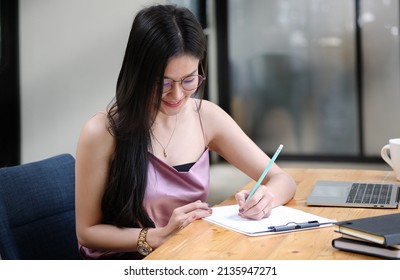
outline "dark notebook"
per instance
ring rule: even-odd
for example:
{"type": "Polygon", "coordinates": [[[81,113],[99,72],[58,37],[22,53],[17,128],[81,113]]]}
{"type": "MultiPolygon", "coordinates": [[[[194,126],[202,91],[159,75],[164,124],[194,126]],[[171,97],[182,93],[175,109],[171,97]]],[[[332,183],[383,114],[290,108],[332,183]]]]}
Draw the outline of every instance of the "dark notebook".
{"type": "Polygon", "coordinates": [[[369,241],[386,246],[396,245],[400,244],[400,213],[396,213],[394,214],[390,214],[370,217],[350,220],[337,222],[334,229],[337,232],[360,238],[369,241]]]}
{"type": "Polygon", "coordinates": [[[337,249],[358,253],[375,256],[384,258],[389,259],[400,259],[400,249],[392,247],[386,247],[375,243],[347,238],[342,237],[332,240],[332,246],[337,249]]]}

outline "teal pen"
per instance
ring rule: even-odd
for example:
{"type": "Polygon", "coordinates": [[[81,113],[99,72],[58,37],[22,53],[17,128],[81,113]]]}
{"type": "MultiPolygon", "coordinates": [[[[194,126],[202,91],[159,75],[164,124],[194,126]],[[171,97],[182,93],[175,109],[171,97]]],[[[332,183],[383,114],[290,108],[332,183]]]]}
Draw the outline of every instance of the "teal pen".
{"type": "Polygon", "coordinates": [[[248,201],[258,189],[261,183],[264,179],[269,170],[275,161],[281,151],[283,147],[282,143],[278,148],[267,166],[263,172],[255,185],[252,189],[247,198],[246,197],[246,201],[248,201]]]}

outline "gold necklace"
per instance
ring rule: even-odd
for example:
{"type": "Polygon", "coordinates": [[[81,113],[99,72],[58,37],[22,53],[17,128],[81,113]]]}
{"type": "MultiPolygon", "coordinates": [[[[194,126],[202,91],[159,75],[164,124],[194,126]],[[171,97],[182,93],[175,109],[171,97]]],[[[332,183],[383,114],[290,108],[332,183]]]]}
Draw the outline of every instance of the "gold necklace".
{"type": "Polygon", "coordinates": [[[167,155],[166,150],[171,141],[172,138],[174,134],[175,130],[177,126],[177,116],[176,114],[176,119],[174,128],[168,142],[166,146],[164,147],[161,143],[157,138],[153,132],[152,134],[157,143],[161,146],[163,150],[163,154],[166,159],[167,157],[167,155]]]}

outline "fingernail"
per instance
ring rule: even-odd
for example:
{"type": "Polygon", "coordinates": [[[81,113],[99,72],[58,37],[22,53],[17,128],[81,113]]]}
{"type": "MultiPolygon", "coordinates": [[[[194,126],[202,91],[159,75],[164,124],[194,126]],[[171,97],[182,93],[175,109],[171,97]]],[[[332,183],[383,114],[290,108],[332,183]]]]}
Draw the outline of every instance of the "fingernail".
{"type": "Polygon", "coordinates": [[[240,213],[244,212],[244,210],[245,209],[241,208],[239,210],[240,213]]]}

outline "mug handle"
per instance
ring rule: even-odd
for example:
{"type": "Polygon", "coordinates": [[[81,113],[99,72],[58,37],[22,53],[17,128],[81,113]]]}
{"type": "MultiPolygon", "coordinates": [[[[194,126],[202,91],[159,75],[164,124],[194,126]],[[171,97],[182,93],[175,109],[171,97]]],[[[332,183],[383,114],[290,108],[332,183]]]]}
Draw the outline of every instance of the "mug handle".
{"type": "Polygon", "coordinates": [[[390,153],[390,145],[388,144],[384,146],[381,150],[381,156],[384,161],[390,166],[393,168],[391,159],[389,155],[390,153]]]}

